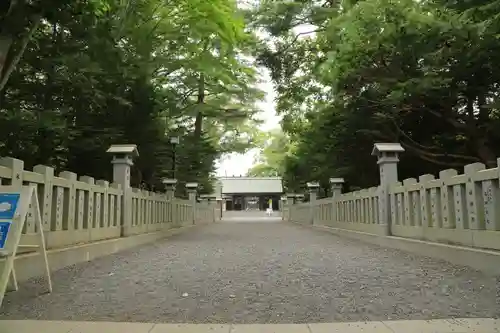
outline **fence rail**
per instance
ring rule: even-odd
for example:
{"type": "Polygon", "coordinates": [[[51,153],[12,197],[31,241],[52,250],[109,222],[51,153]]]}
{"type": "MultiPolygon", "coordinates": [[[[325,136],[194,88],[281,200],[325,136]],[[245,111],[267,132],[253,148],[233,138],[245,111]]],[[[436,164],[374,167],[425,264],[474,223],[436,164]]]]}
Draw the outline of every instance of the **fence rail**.
{"type": "Polygon", "coordinates": [[[299,223],[313,224],[369,233],[396,236],[492,250],[500,250],[500,167],[486,169],[484,164],[475,163],[465,166],[463,175],[451,169],[441,171],[437,179],[432,175],[423,175],[416,179],[406,179],[402,182],[393,182],[388,187],[379,186],[343,194],[306,203],[288,205],[288,220],[299,223]],[[384,215],[386,208],[389,213],[384,215]]]}
{"type": "MultiPolygon", "coordinates": [[[[160,231],[166,229],[190,225],[196,223],[205,223],[214,222],[217,216],[215,212],[216,208],[214,204],[209,203],[193,204],[193,201],[174,198],[169,199],[165,193],[151,192],[133,188],[123,190],[120,184],[113,183],[103,180],[97,180],[88,176],[77,176],[74,172],[64,171],[55,176],[53,168],[41,165],[34,166],[33,171],[24,170],[24,162],[13,158],[5,157],[0,159],[0,185],[11,185],[16,186],[31,185],[36,186],[38,196],[47,248],[57,248],[108,239],[123,237],[122,225],[124,220],[123,197],[128,190],[131,200],[130,218],[131,224],[127,229],[127,236],[160,231]]],[[[23,232],[21,243],[33,243],[31,238],[36,236],[36,229],[33,214],[29,214],[23,232]]]]}
{"type": "Polygon", "coordinates": [[[396,184],[390,189],[391,205],[392,234],[398,236],[471,246],[473,247],[500,250],[500,201],[499,168],[486,169],[481,162],[465,166],[464,174],[458,175],[456,170],[444,170],[439,173],[439,179],[434,179],[433,175],[423,175],[417,179],[407,179],[400,183],[396,184]]]}
{"type": "Polygon", "coordinates": [[[309,203],[306,209],[312,210],[313,220],[314,224],[359,231],[374,233],[379,234],[383,228],[380,224],[379,209],[378,187],[374,187],[342,194],[333,198],[325,198],[309,203]]]}

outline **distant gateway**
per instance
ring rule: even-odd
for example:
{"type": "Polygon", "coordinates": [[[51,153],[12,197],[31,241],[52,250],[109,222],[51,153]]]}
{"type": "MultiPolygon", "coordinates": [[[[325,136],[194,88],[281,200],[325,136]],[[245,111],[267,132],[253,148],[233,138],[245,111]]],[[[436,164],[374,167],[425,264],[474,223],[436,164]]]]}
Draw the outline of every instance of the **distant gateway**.
{"type": "Polygon", "coordinates": [[[271,204],[274,211],[280,210],[280,200],[283,193],[282,177],[220,177],[214,186],[215,190],[215,197],[222,198],[223,204],[223,210],[258,210],[265,211],[271,204]]]}

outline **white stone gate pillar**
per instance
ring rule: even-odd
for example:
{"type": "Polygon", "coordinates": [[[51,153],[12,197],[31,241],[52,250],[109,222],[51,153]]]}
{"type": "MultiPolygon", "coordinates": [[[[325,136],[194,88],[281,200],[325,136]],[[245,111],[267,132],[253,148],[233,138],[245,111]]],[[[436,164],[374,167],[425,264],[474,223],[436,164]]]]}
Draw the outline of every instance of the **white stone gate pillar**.
{"type": "Polygon", "coordinates": [[[309,203],[310,208],[309,209],[309,221],[307,221],[311,224],[314,224],[315,210],[315,206],[319,190],[319,183],[315,182],[309,182],[308,184],[307,182],[308,191],[310,196],[309,203]]]}
{"type": "Polygon", "coordinates": [[[380,173],[380,185],[378,190],[379,192],[379,223],[385,225],[384,232],[385,235],[391,235],[391,210],[389,187],[398,181],[398,172],[397,165],[399,161],[398,154],[404,152],[404,148],[398,143],[375,143],[372,151],[372,155],[377,156],[380,173]]]}
{"type": "Polygon", "coordinates": [[[186,187],[188,195],[188,198],[192,206],[192,224],[196,224],[197,214],[197,204],[196,197],[197,193],[198,183],[194,182],[190,183],[186,183],[186,187]]]}
{"type": "Polygon", "coordinates": [[[121,206],[122,204],[121,225],[121,236],[128,236],[130,228],[132,227],[132,191],[130,183],[131,171],[131,167],[133,164],[133,158],[139,155],[136,144],[120,144],[118,145],[113,145],[108,148],[107,153],[113,154],[112,165],[113,163],[113,182],[121,185],[123,192],[121,206]]]}

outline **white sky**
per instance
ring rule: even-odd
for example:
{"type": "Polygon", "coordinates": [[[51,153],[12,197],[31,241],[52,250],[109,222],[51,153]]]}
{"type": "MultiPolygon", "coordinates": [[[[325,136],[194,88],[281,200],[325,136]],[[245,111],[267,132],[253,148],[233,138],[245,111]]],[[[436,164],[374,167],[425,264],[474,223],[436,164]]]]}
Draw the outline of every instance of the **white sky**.
{"type": "MultiPolygon", "coordinates": [[[[265,131],[280,127],[278,126],[281,118],[276,114],[275,107],[275,98],[276,96],[269,72],[266,68],[262,68],[261,70],[263,82],[258,87],[265,92],[266,96],[264,101],[258,104],[258,107],[262,110],[258,117],[264,121],[260,128],[265,131]]],[[[259,149],[253,149],[244,154],[237,154],[235,153],[226,155],[217,162],[217,176],[236,176],[245,175],[249,169],[253,166],[255,158],[259,155],[259,149]]]]}

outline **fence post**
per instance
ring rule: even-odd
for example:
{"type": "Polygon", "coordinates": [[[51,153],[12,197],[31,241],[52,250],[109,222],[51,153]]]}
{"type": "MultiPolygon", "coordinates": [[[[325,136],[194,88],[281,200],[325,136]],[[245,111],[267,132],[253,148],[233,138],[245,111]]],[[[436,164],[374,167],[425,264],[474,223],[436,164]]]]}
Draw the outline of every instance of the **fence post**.
{"type": "Polygon", "coordinates": [[[166,194],[167,200],[172,200],[174,197],[175,190],[177,182],[177,179],[170,179],[166,178],[162,180],[163,185],[164,183],[166,194]]]}
{"type": "Polygon", "coordinates": [[[196,197],[197,193],[198,183],[194,182],[190,183],[187,183],[186,186],[187,191],[189,200],[191,202],[192,208],[192,224],[196,224],[197,216],[196,211],[197,213],[197,204],[196,197]]]}
{"type": "Polygon", "coordinates": [[[308,182],[307,185],[310,198],[309,201],[309,221],[307,221],[311,224],[314,224],[315,208],[315,204],[316,202],[319,189],[319,183],[315,182],[308,182]]]}
{"type": "Polygon", "coordinates": [[[215,217],[214,222],[216,222],[222,220],[222,215],[223,211],[222,210],[222,206],[223,202],[221,197],[216,197],[215,200],[215,217]]]}
{"type": "Polygon", "coordinates": [[[398,154],[404,152],[404,148],[398,143],[375,143],[371,154],[378,157],[378,162],[380,173],[380,185],[378,190],[379,204],[379,223],[385,225],[384,232],[385,235],[391,235],[391,228],[390,195],[389,190],[391,185],[398,182],[398,172],[397,165],[399,161],[398,154]]]}
{"type": "Polygon", "coordinates": [[[344,181],[344,179],[342,178],[330,178],[329,180],[330,184],[332,203],[331,214],[330,219],[331,219],[335,222],[339,222],[340,218],[339,217],[338,208],[336,204],[336,200],[342,193],[342,189],[344,181]]]}
{"type": "Polygon", "coordinates": [[[331,191],[332,192],[331,197],[334,199],[340,195],[342,194],[342,189],[344,181],[344,179],[342,178],[331,178],[329,179],[331,191]]]}
{"type": "Polygon", "coordinates": [[[218,216],[215,217],[214,222],[218,220],[222,220],[223,216],[223,212],[225,208],[225,201],[223,197],[223,186],[222,182],[219,178],[215,183],[214,188],[215,199],[216,205],[216,212],[218,212],[218,216]]]}
{"type": "Polygon", "coordinates": [[[292,207],[295,203],[295,194],[289,193],[290,194],[286,194],[286,199],[287,197],[286,204],[288,209],[288,213],[287,220],[290,221],[292,220],[292,207]]]}
{"type": "Polygon", "coordinates": [[[285,196],[282,196],[280,200],[280,212],[281,210],[282,221],[286,220],[285,219],[285,213],[288,213],[289,211],[289,207],[288,198],[285,194],[285,196]]]}
{"type": "Polygon", "coordinates": [[[120,184],[123,191],[122,200],[122,211],[120,224],[121,226],[121,237],[127,236],[132,226],[132,191],[130,182],[131,172],[131,167],[133,164],[133,158],[139,156],[137,146],[132,144],[121,144],[117,145],[111,145],[107,152],[108,153],[113,154],[112,165],[113,163],[113,183],[120,184]]]}
{"type": "Polygon", "coordinates": [[[207,202],[209,209],[210,212],[211,210],[211,222],[214,223],[216,222],[217,216],[217,207],[218,203],[216,197],[217,196],[207,196],[207,202]]]}
{"type": "Polygon", "coordinates": [[[169,205],[167,214],[168,214],[167,218],[168,222],[172,223],[172,226],[177,226],[178,223],[177,208],[174,202],[175,196],[175,190],[177,182],[177,179],[171,179],[166,178],[162,179],[162,181],[163,185],[164,183],[166,193],[167,205],[169,205]]]}
{"type": "MultiPolygon", "coordinates": [[[[54,169],[50,167],[43,165],[36,165],[32,170],[37,173],[42,174],[44,179],[43,188],[43,193],[39,194],[39,199],[43,225],[44,231],[51,231],[51,207],[53,199],[53,187],[54,169]]],[[[46,245],[49,246],[50,244],[46,245]]]]}

